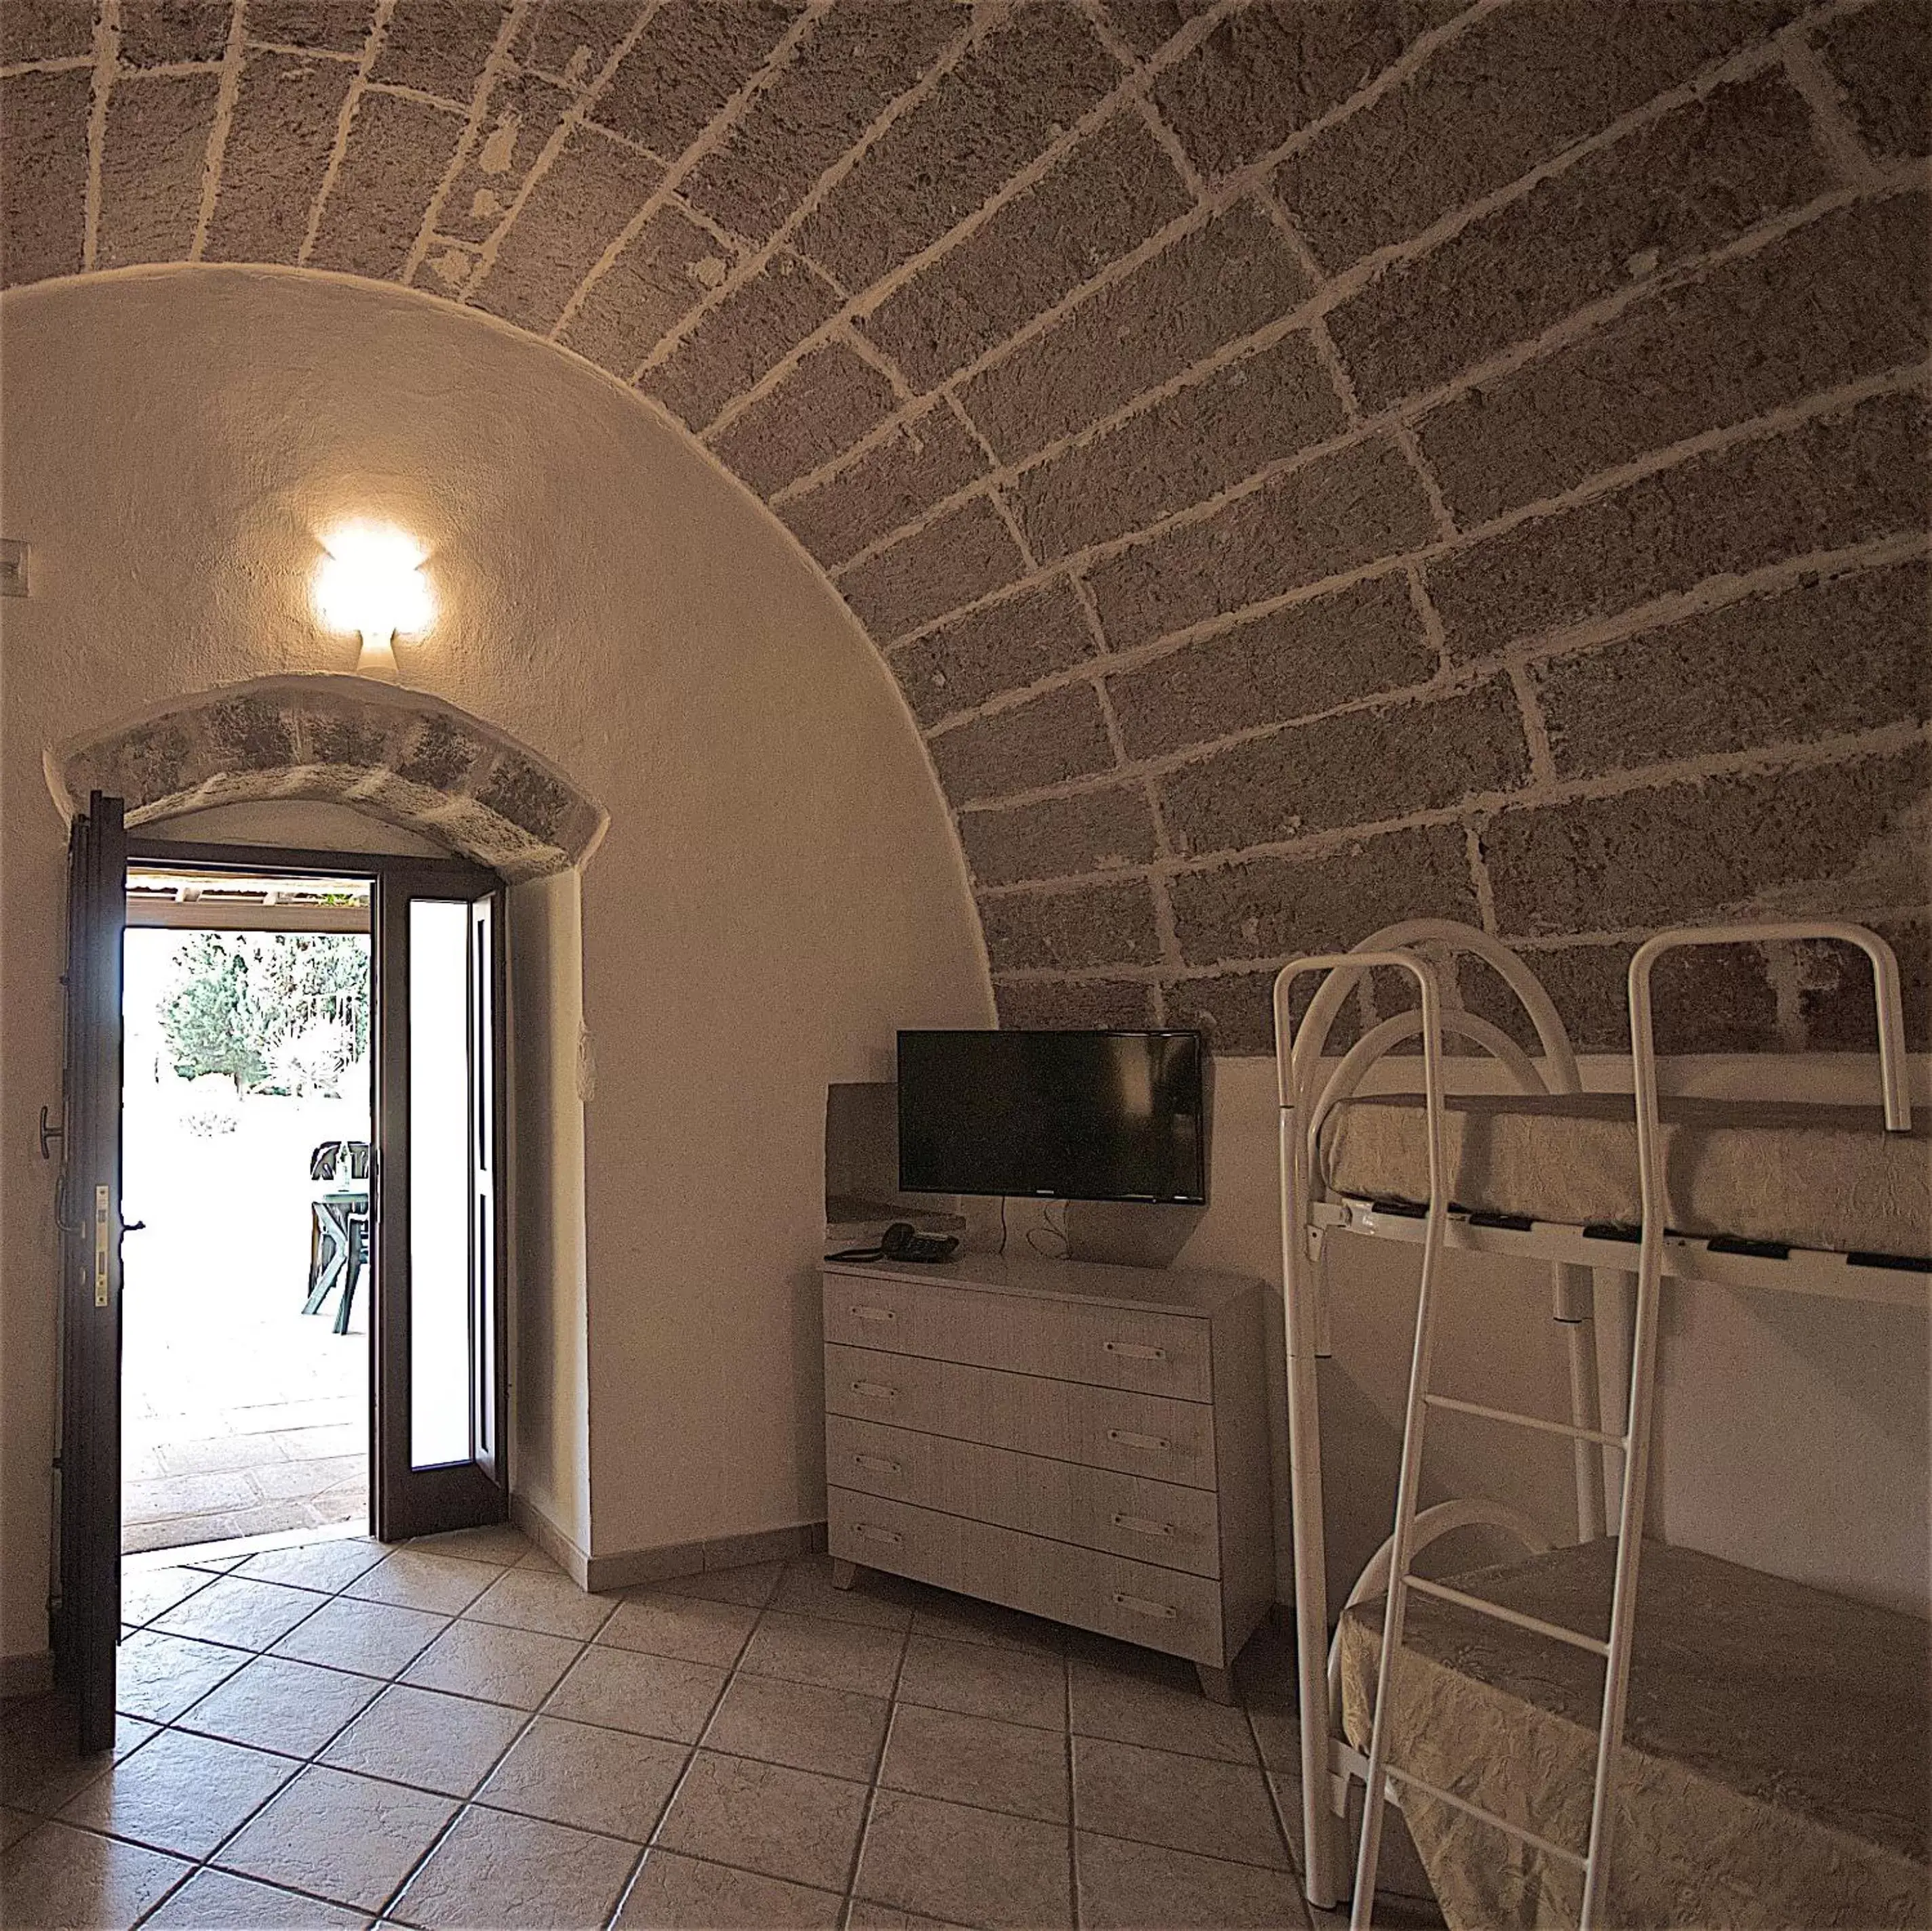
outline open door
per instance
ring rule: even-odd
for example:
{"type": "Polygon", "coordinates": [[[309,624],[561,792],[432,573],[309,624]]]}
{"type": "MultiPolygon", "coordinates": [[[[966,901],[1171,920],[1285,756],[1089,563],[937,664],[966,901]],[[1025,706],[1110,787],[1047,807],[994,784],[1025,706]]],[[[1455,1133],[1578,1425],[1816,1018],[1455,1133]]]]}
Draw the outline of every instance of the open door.
{"type": "Polygon", "coordinates": [[[387,866],[377,878],[375,924],[376,1158],[372,1188],[377,1288],[374,1300],[375,1400],[372,1482],[374,1533],[386,1540],[500,1521],[507,1515],[506,1345],[502,1259],[505,1250],[502,1119],[504,930],[499,881],[477,868],[452,864],[387,866]]]}
{"type": "Polygon", "coordinates": [[[122,800],[96,792],[70,824],[61,1172],[56,1198],[61,1233],[61,1424],[58,1459],[59,1558],[52,1632],[58,1680],[77,1706],[79,1748],[85,1753],[107,1748],[113,1741],[120,1587],[122,987],[127,850],[122,800]]]}

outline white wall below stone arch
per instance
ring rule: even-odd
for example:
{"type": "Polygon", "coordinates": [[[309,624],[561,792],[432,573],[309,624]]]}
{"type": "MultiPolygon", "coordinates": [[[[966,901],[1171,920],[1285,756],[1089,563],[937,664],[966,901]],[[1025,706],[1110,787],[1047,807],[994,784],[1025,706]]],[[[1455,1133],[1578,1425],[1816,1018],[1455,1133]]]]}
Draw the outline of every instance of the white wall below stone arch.
{"type": "Polygon", "coordinates": [[[272,674],[350,670],[356,644],[316,629],[306,597],[320,527],[349,514],[392,518],[425,542],[442,614],[428,640],[399,645],[404,680],[498,725],[548,758],[610,809],[610,835],[581,878],[584,1012],[596,1071],[584,1122],[588,1551],[598,1554],[808,1521],[820,1509],[814,1266],[822,1227],[820,1129],[827,1080],[886,1077],[898,1026],[991,1023],[984,952],[953,834],[910,719],[863,632],[777,523],[683,434],[606,377],[557,350],[404,291],[287,272],[196,267],[18,290],[0,305],[6,376],[0,473],[6,535],[32,544],[33,594],[0,607],[0,889],[5,1137],[0,1146],[5,1568],[0,1654],[42,1648],[53,1341],[52,1170],[35,1157],[32,1120],[58,1098],[63,832],[40,773],[45,748],[170,696],[272,674]]]}

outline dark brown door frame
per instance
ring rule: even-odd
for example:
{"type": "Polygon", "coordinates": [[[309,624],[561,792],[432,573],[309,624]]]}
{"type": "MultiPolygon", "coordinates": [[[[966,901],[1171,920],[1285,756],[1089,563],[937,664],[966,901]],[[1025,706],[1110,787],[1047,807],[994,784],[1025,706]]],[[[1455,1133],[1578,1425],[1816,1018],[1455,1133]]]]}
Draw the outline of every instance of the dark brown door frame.
{"type": "Polygon", "coordinates": [[[110,1746],[116,1731],[116,1650],[119,1634],[121,1472],[122,938],[125,916],[125,836],[122,801],[95,791],[70,826],[62,1157],[56,1212],[60,1228],[61,1417],[58,1458],[59,1565],[50,1627],[58,1681],[76,1705],[79,1749],[88,1754],[110,1746]]]}
{"type": "MultiPolygon", "coordinates": [[[[126,856],[133,862],[193,866],[243,873],[321,872],[371,878],[373,1119],[377,1152],[371,1170],[371,1521],[373,1533],[383,1540],[503,1521],[508,1512],[507,1306],[508,1207],[506,1098],[508,1018],[504,883],[494,872],[460,860],[200,842],[140,836],[128,840],[126,856]],[[494,1270],[488,1383],[491,1396],[487,1466],[472,1461],[419,1470],[410,1466],[410,1362],[407,1296],[384,1285],[406,1281],[409,1254],[408,1173],[408,902],[419,898],[494,901],[490,1077],[494,1270]]],[[[118,1475],[112,1505],[118,1563],[118,1475]]],[[[117,1355],[116,1446],[118,1445],[117,1355]]],[[[118,962],[115,1016],[118,1025],[118,962]]]]}

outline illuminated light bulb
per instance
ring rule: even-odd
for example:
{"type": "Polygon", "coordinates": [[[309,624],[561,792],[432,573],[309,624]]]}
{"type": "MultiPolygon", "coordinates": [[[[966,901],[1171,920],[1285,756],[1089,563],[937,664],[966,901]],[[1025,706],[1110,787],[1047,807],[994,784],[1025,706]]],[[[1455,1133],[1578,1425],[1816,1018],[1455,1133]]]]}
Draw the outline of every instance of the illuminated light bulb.
{"type": "Polygon", "coordinates": [[[339,527],[322,538],[325,555],[316,572],[312,592],[317,616],[332,629],[360,633],[363,642],[358,673],[394,681],[398,674],[392,641],[396,634],[416,635],[428,629],[436,614],[434,598],[422,569],[424,553],[412,538],[392,527],[358,521],[339,527]]]}

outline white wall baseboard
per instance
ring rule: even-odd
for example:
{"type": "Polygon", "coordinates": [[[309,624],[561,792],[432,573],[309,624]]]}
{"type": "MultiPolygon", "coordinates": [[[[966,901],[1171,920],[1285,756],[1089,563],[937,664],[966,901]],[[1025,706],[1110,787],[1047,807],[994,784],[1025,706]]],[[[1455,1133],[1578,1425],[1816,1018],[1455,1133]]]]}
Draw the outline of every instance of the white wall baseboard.
{"type": "Polygon", "coordinates": [[[826,1524],[821,1521],[766,1531],[653,1548],[614,1552],[589,1557],[584,1587],[597,1591],[610,1590],[814,1552],[826,1546],[826,1524]]]}
{"type": "Polygon", "coordinates": [[[586,1554],[527,1497],[514,1491],[508,1500],[511,1521],[581,1588],[587,1588],[588,1557],[586,1554]]]}

